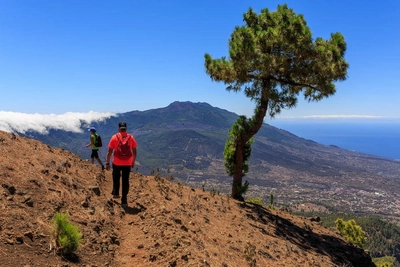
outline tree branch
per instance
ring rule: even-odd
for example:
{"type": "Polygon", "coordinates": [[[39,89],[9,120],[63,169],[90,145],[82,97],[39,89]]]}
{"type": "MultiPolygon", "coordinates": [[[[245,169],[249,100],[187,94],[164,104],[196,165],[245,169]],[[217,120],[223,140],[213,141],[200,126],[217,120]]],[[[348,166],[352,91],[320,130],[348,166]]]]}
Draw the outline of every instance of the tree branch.
{"type": "Polygon", "coordinates": [[[289,85],[296,86],[308,87],[314,90],[315,90],[319,91],[317,87],[309,84],[300,83],[289,80],[277,78],[270,74],[269,77],[269,79],[273,80],[280,83],[281,84],[285,84],[289,85]]]}

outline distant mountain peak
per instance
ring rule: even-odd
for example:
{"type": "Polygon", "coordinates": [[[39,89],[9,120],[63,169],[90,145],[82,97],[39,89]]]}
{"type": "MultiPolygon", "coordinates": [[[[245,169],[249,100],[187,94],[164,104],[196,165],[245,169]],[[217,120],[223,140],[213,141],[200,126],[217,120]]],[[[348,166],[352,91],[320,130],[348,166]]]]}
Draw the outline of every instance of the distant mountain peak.
{"type": "Polygon", "coordinates": [[[204,102],[198,102],[196,103],[188,101],[174,101],[176,102],[172,102],[169,106],[168,104],[167,109],[169,109],[180,110],[185,109],[192,106],[201,106],[208,107],[212,108],[213,107],[209,104],[204,102]]]}

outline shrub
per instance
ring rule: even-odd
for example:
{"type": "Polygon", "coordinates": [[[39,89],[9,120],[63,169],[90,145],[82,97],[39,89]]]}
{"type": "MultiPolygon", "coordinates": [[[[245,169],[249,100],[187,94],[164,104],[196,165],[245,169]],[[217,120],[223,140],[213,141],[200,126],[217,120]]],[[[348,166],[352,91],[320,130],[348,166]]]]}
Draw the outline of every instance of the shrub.
{"type": "Polygon", "coordinates": [[[272,191],[270,194],[270,204],[268,206],[269,209],[274,210],[275,210],[275,206],[273,205],[274,203],[274,197],[272,191]]]}
{"type": "Polygon", "coordinates": [[[249,187],[249,182],[246,180],[241,186],[237,186],[237,190],[240,195],[241,196],[246,193],[249,187]]]}
{"type": "Polygon", "coordinates": [[[335,220],[336,228],[341,232],[345,239],[356,245],[357,245],[362,248],[363,248],[364,245],[366,240],[366,236],[365,233],[360,226],[356,224],[355,220],[352,219],[347,221],[343,221],[343,219],[339,218],[335,220]]]}
{"type": "Polygon", "coordinates": [[[251,199],[247,199],[246,202],[260,205],[263,205],[263,202],[261,198],[249,198],[251,199]]]}
{"type": "Polygon", "coordinates": [[[53,220],[54,227],[53,234],[56,240],[56,244],[58,248],[59,253],[64,254],[70,254],[77,250],[80,244],[83,240],[82,235],[79,230],[78,227],[69,222],[67,213],[61,213],[57,212],[54,217],[53,220]]]}
{"type": "Polygon", "coordinates": [[[393,267],[396,262],[396,258],[391,256],[385,256],[383,257],[377,258],[373,258],[373,263],[378,267],[393,267]]]}

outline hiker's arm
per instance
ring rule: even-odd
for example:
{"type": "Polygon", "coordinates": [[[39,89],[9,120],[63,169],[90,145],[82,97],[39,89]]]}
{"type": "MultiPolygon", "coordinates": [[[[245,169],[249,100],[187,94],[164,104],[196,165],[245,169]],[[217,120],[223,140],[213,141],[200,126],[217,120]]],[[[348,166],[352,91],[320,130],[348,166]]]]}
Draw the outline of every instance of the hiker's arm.
{"type": "Polygon", "coordinates": [[[109,170],[110,168],[110,162],[113,151],[113,149],[111,148],[109,148],[107,153],[106,160],[106,169],[109,170]]]}
{"type": "Polygon", "coordinates": [[[132,152],[133,156],[132,166],[131,167],[133,168],[135,163],[137,152],[136,148],[132,148],[132,152]]]}
{"type": "Polygon", "coordinates": [[[90,138],[90,143],[85,146],[87,147],[92,146],[94,143],[94,138],[92,135],[90,138]]]}

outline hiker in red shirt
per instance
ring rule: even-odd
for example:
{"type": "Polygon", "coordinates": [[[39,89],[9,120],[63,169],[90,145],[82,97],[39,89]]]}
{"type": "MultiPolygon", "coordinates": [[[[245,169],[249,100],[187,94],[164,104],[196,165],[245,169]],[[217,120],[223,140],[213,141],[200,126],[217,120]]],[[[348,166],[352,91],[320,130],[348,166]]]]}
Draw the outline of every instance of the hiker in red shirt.
{"type": "Polygon", "coordinates": [[[121,173],[122,173],[122,191],[121,204],[123,207],[127,207],[127,197],[129,190],[129,179],[131,168],[133,169],[136,158],[136,150],[137,144],[135,138],[130,134],[126,133],[127,127],[126,122],[120,122],[118,126],[119,133],[113,135],[110,141],[108,146],[108,150],[106,162],[106,169],[109,170],[110,168],[110,159],[113,154],[112,168],[113,186],[112,194],[114,198],[120,198],[119,193],[121,173]]]}

